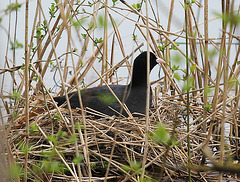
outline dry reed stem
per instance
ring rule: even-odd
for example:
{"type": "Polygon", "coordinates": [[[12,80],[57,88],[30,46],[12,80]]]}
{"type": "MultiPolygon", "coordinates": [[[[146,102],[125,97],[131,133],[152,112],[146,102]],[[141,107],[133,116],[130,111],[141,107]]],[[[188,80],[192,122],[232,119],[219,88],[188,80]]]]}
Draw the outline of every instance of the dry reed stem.
{"type": "MultiPolygon", "coordinates": [[[[204,0],[204,39],[205,37],[204,48],[205,53],[204,56],[204,88],[207,89],[209,84],[208,81],[209,68],[208,53],[208,0],[204,0]]],[[[207,106],[208,102],[208,95],[207,90],[204,90],[204,105],[207,106]]],[[[204,120],[207,116],[207,112],[208,111],[204,110],[203,114],[203,118],[204,120]]],[[[206,132],[206,125],[204,122],[203,128],[203,132],[206,132]]]]}
{"type": "MultiPolygon", "coordinates": [[[[29,2],[28,0],[26,1],[25,18],[25,54],[25,69],[24,73],[25,87],[26,92],[25,93],[25,107],[26,131],[26,144],[28,147],[29,143],[29,130],[26,128],[29,128],[30,124],[29,123],[29,69],[28,71],[29,65],[29,60],[28,43],[28,24],[29,6],[29,2]]],[[[26,152],[25,156],[24,173],[24,181],[27,182],[28,176],[27,177],[28,159],[28,152],[26,152]]]]}
{"type": "MultiPolygon", "coordinates": [[[[149,25],[148,7],[148,0],[147,0],[145,4],[146,8],[146,18],[147,16],[146,23],[146,32],[147,50],[147,90],[146,95],[147,93],[146,100],[146,107],[145,126],[145,132],[148,133],[150,128],[149,125],[150,125],[149,120],[149,114],[150,104],[149,106],[150,100],[150,88],[151,90],[150,81],[150,51],[150,42],[149,25]]],[[[146,168],[147,156],[149,148],[149,142],[148,135],[145,135],[144,138],[144,152],[142,160],[142,169],[143,171],[141,175],[141,178],[143,181],[146,168]]]]}
{"type": "MultiPolygon", "coordinates": [[[[88,153],[88,149],[87,151],[88,146],[84,144],[87,143],[83,140],[83,136],[80,130],[80,139],[83,144],[84,145],[85,145],[84,149],[84,153],[83,151],[87,163],[88,169],[90,180],[92,175],[91,174],[89,158],[88,153]]],[[[66,27],[68,30],[68,46],[67,50],[72,50],[72,48],[70,42],[71,36],[71,32],[70,27],[66,27]]],[[[74,71],[75,79],[76,84],[78,85],[77,80],[76,68],[73,59],[73,55],[71,51],[71,53],[72,63],[74,71]]],[[[78,144],[76,140],[74,143],[74,144],[76,155],[76,157],[80,157],[80,154],[78,148],[78,144]]],[[[80,164],[77,164],[78,174],[80,182],[81,180],[81,171],[80,164]]],[[[73,122],[72,121],[73,128],[72,126],[72,131],[73,135],[75,135],[75,131],[76,129],[74,125],[76,124],[73,122]]],[[[81,95],[80,97],[79,95],[79,102],[81,105],[82,111],[83,109],[81,99],[81,95]]],[[[83,119],[83,123],[85,123],[85,116],[83,111],[82,113],[83,119]]],[[[65,69],[63,70],[67,70],[67,65],[65,62],[65,69]]],[[[80,95],[80,91],[78,89],[78,94],[80,95]]],[[[71,114],[71,121],[73,120],[71,114]]],[[[64,81],[66,80],[65,78],[64,81]]]]}

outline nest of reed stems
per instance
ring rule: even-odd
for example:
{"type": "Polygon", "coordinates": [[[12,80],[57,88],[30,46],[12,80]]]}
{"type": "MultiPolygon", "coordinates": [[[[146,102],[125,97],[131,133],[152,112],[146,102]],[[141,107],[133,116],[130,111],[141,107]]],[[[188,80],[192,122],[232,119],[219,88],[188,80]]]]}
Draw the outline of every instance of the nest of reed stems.
{"type": "MultiPolygon", "coordinates": [[[[142,165],[145,155],[146,157],[144,179],[159,180],[160,178],[164,181],[173,180],[184,181],[188,180],[188,137],[186,131],[186,108],[182,103],[171,96],[160,98],[155,98],[154,107],[151,108],[149,119],[149,132],[146,134],[146,121],[145,117],[133,118],[104,117],[97,119],[89,115],[82,116],[80,109],[73,109],[71,118],[68,109],[60,108],[60,110],[64,119],[61,118],[57,110],[49,100],[45,105],[42,100],[32,97],[32,106],[30,109],[29,147],[28,156],[29,179],[44,181],[48,180],[57,181],[77,181],[77,178],[86,181],[90,180],[95,181],[138,181],[142,174],[142,165]],[[165,144],[157,141],[152,137],[151,133],[155,133],[159,123],[164,124],[169,136],[174,138],[175,143],[165,144]],[[72,118],[74,126],[70,123],[72,118]],[[145,150],[147,150],[147,154],[143,155],[145,150]],[[146,135],[148,140],[146,145],[146,135]]],[[[191,153],[191,175],[192,181],[206,181],[217,180],[218,176],[216,172],[217,167],[225,172],[223,176],[229,179],[235,177],[229,172],[237,172],[237,168],[224,171],[215,162],[219,155],[219,136],[215,135],[211,138],[200,132],[203,128],[203,122],[200,118],[202,112],[196,104],[191,107],[192,114],[190,114],[192,123],[189,134],[191,153]],[[215,153],[213,158],[211,153],[215,153]]],[[[25,160],[25,150],[24,146],[26,141],[25,124],[25,116],[24,111],[11,125],[8,137],[11,153],[17,163],[23,165],[25,160]]],[[[226,153],[228,153],[229,158],[235,155],[234,144],[228,146],[226,153]]],[[[212,124],[207,122],[207,127],[213,131],[212,124]]]]}

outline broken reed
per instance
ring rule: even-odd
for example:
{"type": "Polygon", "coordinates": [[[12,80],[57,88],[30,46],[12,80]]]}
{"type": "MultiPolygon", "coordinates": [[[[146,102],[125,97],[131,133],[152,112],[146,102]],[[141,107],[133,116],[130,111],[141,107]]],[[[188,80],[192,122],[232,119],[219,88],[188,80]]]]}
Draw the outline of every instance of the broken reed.
{"type": "MultiPolygon", "coordinates": [[[[174,0],[171,1],[167,26],[167,30],[163,29],[161,25],[160,9],[152,7],[159,7],[159,1],[148,1],[148,12],[154,16],[145,16],[145,3],[130,4],[122,0],[117,2],[100,1],[84,2],[77,4],[73,1],[61,3],[56,1],[52,4],[47,14],[43,7],[41,1],[38,2],[34,16],[33,28],[26,22],[25,34],[31,33],[30,40],[26,36],[25,52],[24,76],[15,64],[16,60],[15,51],[13,53],[13,59],[8,58],[8,47],[5,63],[5,69],[1,70],[1,75],[6,75],[12,70],[19,75],[11,73],[14,92],[16,97],[21,94],[23,98],[14,100],[14,109],[10,109],[7,104],[3,108],[9,115],[10,121],[14,124],[17,118],[22,114],[28,118],[28,92],[30,96],[30,110],[32,94],[45,93],[52,101],[52,95],[43,80],[51,67],[55,68],[60,77],[61,88],[57,88],[57,94],[62,95],[80,87],[91,68],[99,75],[100,84],[116,83],[113,76],[119,66],[126,64],[130,73],[130,62],[131,56],[137,49],[133,51],[125,50],[123,36],[119,28],[126,20],[135,25],[132,39],[138,49],[143,50],[138,41],[142,38],[147,42],[150,50],[166,60],[167,65],[162,66],[164,73],[164,85],[158,84],[155,88],[155,106],[158,110],[161,104],[159,99],[163,99],[164,103],[175,102],[182,106],[187,106],[189,112],[187,116],[191,116],[187,126],[185,125],[186,117],[181,118],[182,126],[189,137],[188,144],[188,155],[189,165],[191,165],[194,145],[199,144],[198,152],[208,157],[213,164],[219,161],[222,166],[223,159],[227,157],[224,146],[228,145],[233,156],[237,157],[238,145],[239,110],[238,106],[239,96],[239,84],[237,79],[239,75],[238,57],[240,50],[239,45],[235,55],[230,55],[233,45],[233,41],[240,41],[235,32],[239,21],[239,14],[234,8],[234,0],[230,3],[222,3],[221,17],[222,21],[221,37],[208,37],[208,29],[210,22],[208,18],[208,1],[204,0],[204,23],[205,31],[201,32],[192,5],[203,8],[198,2],[190,1],[185,1],[182,6],[185,10],[186,25],[184,29],[177,32],[171,32],[171,27],[173,23],[174,0]],[[185,58],[189,66],[186,70],[188,74],[175,65],[179,58],[175,54],[183,56],[180,60],[182,65],[185,58]],[[62,35],[67,37],[65,53],[60,54],[57,49],[60,45],[62,35]],[[117,65],[114,61],[116,49],[120,49],[122,60],[117,65]],[[185,39],[187,50],[182,48],[176,43],[179,38],[185,39]],[[213,159],[207,149],[217,149],[217,159],[213,159]],[[95,62],[100,58],[102,65],[99,72],[95,67],[95,62]],[[69,61],[73,67],[73,75],[68,75],[69,61]],[[118,22],[112,17],[115,12],[122,19],[118,22]],[[103,38],[96,37],[97,32],[100,28],[103,33],[103,38]],[[77,52],[74,46],[80,41],[82,46],[77,52]],[[225,136],[226,132],[225,127],[226,123],[230,126],[228,130],[229,136],[225,136]],[[84,17],[88,18],[88,24],[84,23],[84,17]],[[60,64],[60,59],[64,59],[64,65],[60,64]],[[197,134],[203,133],[198,136],[202,140],[197,140],[197,134]],[[72,37],[73,31],[78,39],[72,37]],[[88,59],[87,51],[92,53],[88,59]],[[135,14],[135,19],[128,16],[135,14]],[[216,144],[217,147],[211,146],[210,143],[216,144]],[[215,66],[212,62],[217,59],[215,66]],[[108,31],[111,26],[113,31],[108,31]],[[16,118],[12,117],[17,112],[16,118]],[[28,77],[29,81],[24,84],[28,77]],[[26,70],[28,63],[30,67],[26,70]],[[183,84],[182,89],[179,83],[183,84]],[[25,113],[22,107],[26,109],[25,113]],[[138,35],[134,32],[138,31],[138,35]]],[[[88,173],[91,179],[91,165],[86,134],[80,135],[81,141],[84,148],[83,153],[88,173]]],[[[72,126],[71,133],[75,134],[74,121],[71,110],[69,110],[70,122],[72,126]]],[[[74,145],[75,156],[80,156],[77,141],[74,145]]],[[[82,112],[84,129],[87,124],[85,118],[86,113],[82,112]]],[[[13,51],[17,48],[17,37],[14,37],[13,51]]],[[[78,163],[77,168],[77,175],[81,177],[81,170],[78,163]]],[[[62,119],[67,122],[58,108],[54,105],[62,119]]],[[[5,95],[3,85],[7,81],[3,78],[2,89],[3,95],[5,95]]],[[[2,96],[2,102],[6,104],[7,98],[2,96]]],[[[26,168],[29,159],[26,154],[26,168]]],[[[16,13],[11,8],[9,14],[16,13]]],[[[179,142],[186,139],[183,135],[179,142]]],[[[50,111],[48,117],[53,118],[50,111]]],[[[26,17],[29,16],[26,8],[26,17]]],[[[144,162],[142,168],[146,168],[144,162]]],[[[218,175],[221,181],[222,175],[218,175]]]]}

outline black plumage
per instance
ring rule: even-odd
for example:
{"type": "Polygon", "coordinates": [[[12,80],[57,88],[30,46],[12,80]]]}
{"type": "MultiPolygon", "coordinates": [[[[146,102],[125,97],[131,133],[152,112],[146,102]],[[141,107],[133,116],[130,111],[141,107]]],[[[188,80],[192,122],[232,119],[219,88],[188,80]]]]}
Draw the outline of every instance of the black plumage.
{"type": "MultiPolygon", "coordinates": [[[[110,87],[122,103],[124,97],[125,103],[131,113],[138,113],[145,114],[147,89],[147,52],[143,52],[135,58],[134,62],[131,82],[127,85],[109,85],[110,87]]],[[[124,109],[122,109],[120,104],[109,90],[107,85],[85,89],[81,91],[82,101],[84,107],[88,107],[100,112],[106,114],[110,116],[119,114],[116,112],[122,112],[123,115],[128,116],[124,109]]],[[[79,98],[77,92],[73,92],[68,95],[70,99],[71,108],[80,108],[79,98]]],[[[150,72],[156,64],[162,60],[158,58],[154,54],[150,52],[150,72]]],[[[57,102],[58,106],[62,105],[66,100],[65,96],[62,96],[53,98],[57,102]]],[[[150,103],[152,99],[152,93],[150,88],[150,103]]]]}

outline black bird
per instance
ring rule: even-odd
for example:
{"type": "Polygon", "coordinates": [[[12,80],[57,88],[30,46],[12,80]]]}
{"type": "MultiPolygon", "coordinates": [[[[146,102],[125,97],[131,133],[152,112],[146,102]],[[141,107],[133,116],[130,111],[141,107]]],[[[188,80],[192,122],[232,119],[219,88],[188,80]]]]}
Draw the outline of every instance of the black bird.
{"type": "MultiPolygon", "coordinates": [[[[136,113],[145,114],[146,103],[147,87],[147,52],[145,51],[136,57],[134,61],[132,77],[131,82],[127,85],[109,85],[113,92],[114,92],[121,102],[124,101],[128,108],[131,113],[136,113]]],[[[123,116],[128,116],[125,110],[120,108],[122,107],[110,91],[106,85],[102,86],[85,89],[81,91],[82,101],[84,107],[88,107],[95,110],[110,116],[119,114],[116,112],[122,112],[123,116]]],[[[68,95],[70,99],[71,108],[80,108],[79,98],[77,92],[73,92],[68,95]]],[[[150,52],[150,72],[157,63],[161,63],[165,62],[162,59],[158,58],[154,54],[150,52]]],[[[53,98],[57,102],[58,106],[62,105],[66,100],[65,96],[62,96],[53,98]]],[[[150,88],[150,105],[152,98],[152,92],[150,88]]]]}

